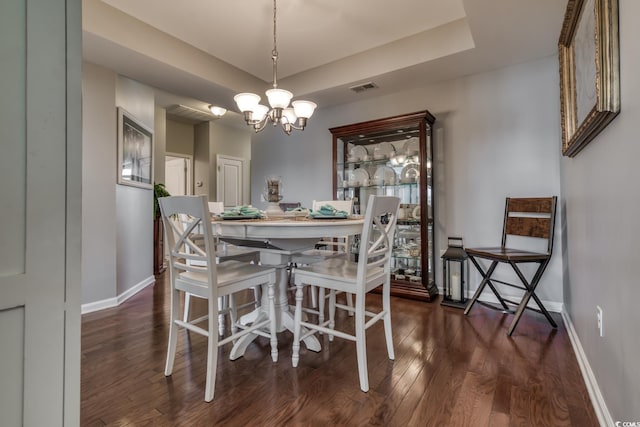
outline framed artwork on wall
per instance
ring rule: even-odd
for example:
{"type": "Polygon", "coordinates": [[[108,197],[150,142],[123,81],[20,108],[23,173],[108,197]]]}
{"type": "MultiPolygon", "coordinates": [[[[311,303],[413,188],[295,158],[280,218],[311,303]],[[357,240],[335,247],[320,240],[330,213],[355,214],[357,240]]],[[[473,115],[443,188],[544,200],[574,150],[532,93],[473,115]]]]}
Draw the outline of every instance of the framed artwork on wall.
{"type": "Polygon", "coordinates": [[[117,183],[149,189],[153,189],[153,132],[122,107],[118,107],[118,160],[117,183]]]}
{"type": "Polygon", "coordinates": [[[620,100],[618,10],[618,0],[569,0],[567,6],[558,46],[559,50],[562,139],[562,151],[565,156],[573,157],[610,123],[620,111],[620,100]]]}

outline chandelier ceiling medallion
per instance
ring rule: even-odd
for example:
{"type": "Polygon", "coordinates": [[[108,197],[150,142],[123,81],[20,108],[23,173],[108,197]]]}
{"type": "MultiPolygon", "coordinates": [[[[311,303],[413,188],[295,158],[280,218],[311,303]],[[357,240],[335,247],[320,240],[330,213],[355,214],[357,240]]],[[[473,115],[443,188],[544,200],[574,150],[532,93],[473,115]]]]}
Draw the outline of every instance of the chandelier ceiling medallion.
{"type": "Polygon", "coordinates": [[[304,130],[308,120],[317,106],[314,102],[303,100],[292,101],[290,108],[289,104],[293,96],[291,92],[277,87],[277,62],[278,58],[276,28],[276,0],[273,0],[273,48],[272,52],[273,70],[273,88],[265,92],[271,108],[259,103],[261,99],[259,95],[251,93],[241,93],[236,95],[234,99],[243,115],[248,126],[252,126],[256,132],[262,131],[268,122],[272,122],[273,126],[280,124],[284,132],[289,135],[293,129],[304,130]]]}

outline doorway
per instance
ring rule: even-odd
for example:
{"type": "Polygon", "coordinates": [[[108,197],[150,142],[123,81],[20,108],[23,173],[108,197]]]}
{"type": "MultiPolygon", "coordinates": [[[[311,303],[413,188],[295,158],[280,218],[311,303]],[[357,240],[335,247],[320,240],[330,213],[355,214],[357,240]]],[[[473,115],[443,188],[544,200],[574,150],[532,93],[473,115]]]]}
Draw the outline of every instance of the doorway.
{"type": "Polygon", "coordinates": [[[192,195],[192,160],[191,156],[172,153],[167,153],[165,157],[165,185],[167,190],[172,196],[181,195],[192,195]]]}
{"type": "Polygon", "coordinates": [[[245,159],[217,154],[216,158],[217,166],[217,174],[216,178],[217,184],[217,201],[223,202],[225,208],[230,207],[239,206],[244,203],[243,191],[244,185],[244,171],[245,159]]]}

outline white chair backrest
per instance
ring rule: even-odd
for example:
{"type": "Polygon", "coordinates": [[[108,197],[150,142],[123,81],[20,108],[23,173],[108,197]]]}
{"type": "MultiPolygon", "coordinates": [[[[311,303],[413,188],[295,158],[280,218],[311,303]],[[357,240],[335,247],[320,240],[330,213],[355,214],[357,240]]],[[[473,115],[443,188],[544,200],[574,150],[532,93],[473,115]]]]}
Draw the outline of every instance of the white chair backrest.
{"type": "Polygon", "coordinates": [[[215,214],[222,214],[224,211],[224,203],[222,202],[208,202],[208,205],[210,213],[215,214]]]}
{"type": "MultiPolygon", "coordinates": [[[[315,211],[319,210],[323,205],[329,205],[339,211],[344,211],[351,215],[352,213],[353,200],[337,200],[319,201],[313,200],[312,205],[312,210],[315,211]]],[[[331,247],[340,252],[348,252],[349,237],[345,237],[336,239],[334,238],[321,239],[318,243],[327,243],[331,247]]]]}
{"type": "Polygon", "coordinates": [[[169,250],[170,260],[170,273],[173,278],[185,271],[208,273],[210,283],[216,283],[215,243],[210,223],[210,216],[205,195],[199,196],[175,196],[158,198],[169,250]]]}
{"type": "Polygon", "coordinates": [[[361,236],[360,249],[358,263],[358,282],[363,283],[368,269],[379,267],[384,269],[386,274],[390,274],[390,259],[393,246],[398,210],[400,202],[400,198],[393,196],[380,196],[370,195],[368,202],[361,236]]]}
{"type": "Polygon", "coordinates": [[[319,201],[313,200],[312,205],[312,210],[315,211],[319,210],[323,205],[329,205],[339,211],[344,211],[351,215],[352,213],[353,200],[337,200],[319,201]]]}

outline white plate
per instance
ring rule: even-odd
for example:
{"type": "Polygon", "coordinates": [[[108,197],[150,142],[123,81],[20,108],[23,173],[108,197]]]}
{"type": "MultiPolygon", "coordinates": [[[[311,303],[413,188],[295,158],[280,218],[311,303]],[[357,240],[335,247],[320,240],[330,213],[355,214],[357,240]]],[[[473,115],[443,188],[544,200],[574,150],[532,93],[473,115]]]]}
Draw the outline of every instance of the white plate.
{"type": "Polygon", "coordinates": [[[400,176],[401,182],[406,183],[417,182],[420,176],[419,165],[416,163],[408,163],[402,170],[400,176]]]}
{"type": "Polygon", "coordinates": [[[368,154],[367,150],[364,146],[360,145],[356,145],[351,148],[349,153],[351,158],[355,159],[355,161],[364,159],[368,154]]]}
{"type": "Polygon", "coordinates": [[[403,147],[403,150],[406,155],[410,156],[415,154],[419,154],[419,140],[417,137],[414,137],[407,139],[403,147]]]}
{"type": "Polygon", "coordinates": [[[392,144],[388,142],[381,142],[374,147],[374,151],[373,153],[374,159],[386,159],[391,157],[393,152],[394,152],[394,148],[392,144]]]}
{"type": "Polygon", "coordinates": [[[365,169],[361,168],[357,168],[352,171],[350,171],[349,182],[355,182],[359,183],[353,185],[358,185],[358,184],[362,185],[365,181],[365,180],[369,180],[369,175],[367,171],[365,169]]]}
{"type": "Polygon", "coordinates": [[[379,182],[380,179],[384,184],[390,184],[395,183],[396,178],[395,171],[391,167],[387,166],[381,166],[376,169],[374,176],[374,182],[379,182]]]}

